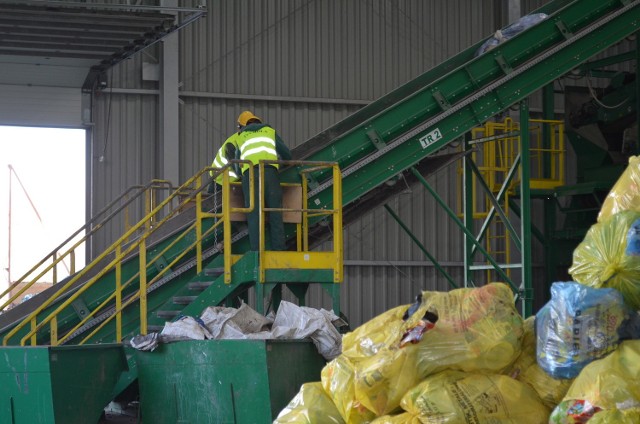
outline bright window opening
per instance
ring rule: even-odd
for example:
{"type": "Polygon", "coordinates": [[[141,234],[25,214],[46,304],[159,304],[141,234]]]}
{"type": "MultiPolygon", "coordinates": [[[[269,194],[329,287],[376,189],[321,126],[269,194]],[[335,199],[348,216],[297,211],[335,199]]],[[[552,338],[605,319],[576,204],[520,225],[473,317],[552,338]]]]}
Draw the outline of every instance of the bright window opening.
{"type": "MultiPolygon", "coordinates": [[[[12,283],[19,282],[23,276],[85,223],[86,163],[86,131],[81,129],[39,128],[0,126],[0,202],[2,206],[0,214],[0,260],[2,275],[0,279],[0,293],[12,283]]],[[[20,295],[15,304],[47,288],[56,280],[60,282],[74,270],[78,271],[84,266],[85,260],[84,244],[74,249],[74,260],[69,256],[37,280],[37,284],[20,295]]],[[[59,256],[64,254],[75,242],[71,242],[58,252],[59,256]]],[[[35,279],[37,272],[19,284],[24,284],[35,279]]],[[[50,257],[39,270],[54,262],[50,257]]],[[[85,234],[81,232],[73,241],[79,241],[85,234]]]]}

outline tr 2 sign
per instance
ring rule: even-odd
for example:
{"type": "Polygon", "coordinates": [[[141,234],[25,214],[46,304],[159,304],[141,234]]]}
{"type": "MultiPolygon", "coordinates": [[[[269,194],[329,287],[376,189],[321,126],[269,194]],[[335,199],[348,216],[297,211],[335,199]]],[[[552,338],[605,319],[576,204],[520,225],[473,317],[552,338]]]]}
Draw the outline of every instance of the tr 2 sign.
{"type": "Polygon", "coordinates": [[[442,134],[438,128],[437,128],[420,138],[419,140],[423,149],[427,149],[426,148],[442,138],[442,134]]]}

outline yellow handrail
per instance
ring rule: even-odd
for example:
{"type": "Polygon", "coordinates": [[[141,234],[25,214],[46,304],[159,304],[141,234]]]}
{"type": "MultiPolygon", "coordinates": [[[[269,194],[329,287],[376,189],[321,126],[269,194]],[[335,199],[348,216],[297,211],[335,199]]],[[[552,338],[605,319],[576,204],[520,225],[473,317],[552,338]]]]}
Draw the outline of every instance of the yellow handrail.
{"type": "MultiPolygon", "coordinates": [[[[100,255],[80,272],[72,277],[56,294],[48,299],[25,319],[8,333],[3,340],[3,345],[7,344],[10,339],[28,323],[32,324],[31,329],[20,341],[23,346],[28,338],[34,346],[37,342],[35,334],[47,324],[51,322],[51,344],[57,344],[57,321],[56,316],[108,272],[116,268],[116,278],[120,278],[119,263],[137,247],[140,252],[140,270],[145,272],[139,272],[141,283],[138,292],[141,298],[141,328],[146,334],[146,269],[150,264],[146,264],[146,251],[144,247],[149,236],[177,213],[180,208],[187,205],[194,195],[193,194],[182,202],[179,207],[172,210],[161,220],[151,225],[154,217],[179,195],[183,193],[196,181],[200,182],[200,188],[195,192],[195,196],[200,196],[203,189],[201,177],[203,173],[211,170],[213,168],[205,168],[186,182],[169,196],[100,255]],[[109,255],[115,253],[115,258],[81,287],[77,291],[39,323],[36,322],[37,316],[46,308],[61,296],[80,278],[109,255]],[[123,250],[123,246],[132,234],[144,226],[146,229],[145,233],[134,242],[130,244],[123,250]]],[[[122,305],[116,305],[116,320],[121,323],[120,313],[123,307],[122,305]]],[[[120,285],[119,295],[113,294],[116,299],[116,303],[121,302],[121,291],[125,286],[120,285]]],[[[215,172],[224,172],[224,170],[215,168],[215,172]]],[[[186,249],[179,259],[191,249],[186,249]]],[[[108,303],[104,301],[99,307],[103,307],[108,303]]],[[[122,337],[120,331],[118,331],[118,337],[122,337]]],[[[91,315],[95,315],[95,311],[91,315]]]]}
{"type": "Polygon", "coordinates": [[[92,218],[61,243],[16,281],[10,284],[10,286],[0,294],[0,298],[4,297],[38,270],[48,259],[53,258],[52,263],[39,273],[32,280],[25,284],[6,301],[0,307],[0,312],[10,305],[32,286],[51,270],[53,273],[53,283],[57,284],[57,265],[69,256],[71,263],[70,275],[75,274],[75,250],[98,231],[104,228],[106,224],[117,216],[122,211],[127,212],[130,204],[149,191],[171,188],[171,183],[165,180],[153,180],[145,186],[133,186],[128,189],[117,198],[106,206],[92,218]],[[62,249],[78,235],[90,228],[90,230],[63,253],[59,256],[58,252],[62,249]],[[110,210],[125,198],[127,199],[116,209],[112,211],[110,210]],[[138,191],[132,196],[128,197],[132,191],[138,191]]]}
{"type": "MultiPolygon", "coordinates": [[[[343,261],[342,222],[342,196],[341,175],[338,164],[334,162],[308,161],[281,161],[260,161],[259,168],[260,177],[259,182],[260,197],[259,212],[259,231],[261,235],[265,235],[266,212],[301,212],[303,221],[297,227],[296,252],[309,253],[309,218],[323,216],[332,216],[334,242],[332,266],[334,273],[334,282],[341,282],[343,278],[343,270],[341,265],[343,261]],[[302,183],[302,208],[267,208],[264,204],[264,166],[273,164],[292,166],[298,166],[302,183]],[[304,175],[319,171],[325,169],[331,169],[333,180],[333,209],[317,209],[309,208],[308,201],[308,179],[304,175]]],[[[272,267],[272,261],[268,261],[265,246],[265,237],[261,236],[259,242],[259,274],[261,282],[265,282],[266,270],[272,267]]],[[[286,256],[286,253],[281,253],[281,256],[286,256]]]]}

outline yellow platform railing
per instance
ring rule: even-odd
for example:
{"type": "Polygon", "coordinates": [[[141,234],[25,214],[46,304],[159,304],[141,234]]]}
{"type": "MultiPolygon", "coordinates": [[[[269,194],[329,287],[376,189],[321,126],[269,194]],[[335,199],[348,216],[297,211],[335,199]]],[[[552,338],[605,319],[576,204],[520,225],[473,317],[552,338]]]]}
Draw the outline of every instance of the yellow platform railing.
{"type": "MultiPolygon", "coordinates": [[[[480,147],[470,155],[491,194],[497,195],[502,189],[503,193],[500,204],[506,216],[509,212],[509,197],[516,195],[521,180],[519,172],[512,178],[505,190],[504,184],[511,169],[519,154],[521,128],[519,123],[509,117],[500,122],[486,122],[483,126],[472,129],[470,143],[480,147]]],[[[530,119],[529,124],[530,148],[530,189],[550,189],[565,184],[565,159],[564,122],[560,120],[530,119]]],[[[486,230],[485,239],[487,251],[499,261],[510,264],[511,241],[504,224],[497,217],[486,230]]],[[[471,189],[473,219],[485,219],[494,206],[489,196],[480,191],[477,176],[473,175],[471,189]]],[[[462,200],[463,190],[458,190],[458,209],[462,211],[462,200]]],[[[462,168],[458,168],[458,175],[462,176],[462,168]]],[[[510,269],[506,272],[510,276],[510,269]]],[[[488,280],[492,277],[487,275],[488,280]]]]}
{"type": "Polygon", "coordinates": [[[338,164],[334,162],[304,161],[261,161],[259,168],[259,200],[259,230],[261,235],[259,245],[259,267],[260,281],[264,283],[267,269],[333,269],[333,282],[338,283],[343,281],[342,201],[342,185],[341,174],[338,164]],[[264,203],[264,165],[278,164],[282,166],[296,166],[301,177],[301,208],[267,208],[264,203]],[[297,213],[301,214],[301,220],[297,223],[296,251],[267,251],[265,247],[265,235],[266,217],[269,212],[297,213]],[[308,203],[308,197],[309,189],[307,176],[315,172],[322,171],[328,169],[332,171],[332,208],[312,208],[308,203]],[[333,246],[331,251],[310,251],[309,236],[310,222],[320,217],[332,217],[332,224],[333,246]]]}

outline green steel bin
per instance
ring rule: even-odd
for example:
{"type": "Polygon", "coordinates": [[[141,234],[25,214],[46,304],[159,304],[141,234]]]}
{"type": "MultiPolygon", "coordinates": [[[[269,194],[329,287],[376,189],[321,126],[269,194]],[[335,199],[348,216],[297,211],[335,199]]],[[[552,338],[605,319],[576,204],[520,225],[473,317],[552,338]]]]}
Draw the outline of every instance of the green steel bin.
{"type": "Polygon", "coordinates": [[[0,423],[13,424],[92,424],[97,423],[104,409],[113,397],[113,389],[121,373],[127,369],[127,363],[122,344],[106,344],[105,345],[0,347],[1,364],[0,369],[0,423]]]}
{"type": "Polygon", "coordinates": [[[193,424],[224,423],[253,424],[270,423],[297,393],[302,383],[320,380],[320,373],[326,362],[310,340],[195,340],[161,344],[154,352],[135,352],[139,371],[140,403],[143,423],[164,424],[188,423],[193,424]]]}

